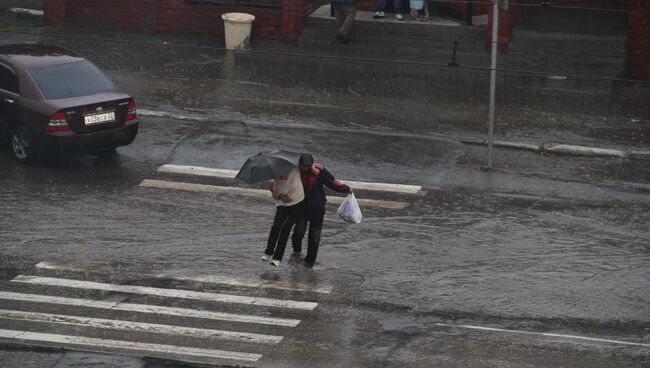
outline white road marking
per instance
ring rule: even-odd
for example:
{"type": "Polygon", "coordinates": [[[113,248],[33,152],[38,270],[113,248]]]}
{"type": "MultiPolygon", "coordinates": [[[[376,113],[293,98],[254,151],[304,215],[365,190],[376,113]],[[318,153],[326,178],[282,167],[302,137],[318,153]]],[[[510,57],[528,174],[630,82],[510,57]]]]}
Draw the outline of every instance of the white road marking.
{"type": "Polygon", "coordinates": [[[84,317],[44,313],[9,310],[0,309],[0,319],[61,324],[95,328],[116,330],[134,332],[140,332],[171,335],[179,335],[197,338],[214,338],[244,342],[268,344],[276,344],[283,340],[281,336],[268,335],[219,330],[146,323],[84,317]]]}
{"type": "Polygon", "coordinates": [[[42,10],[31,9],[25,8],[10,8],[9,11],[15,13],[27,13],[34,16],[42,16],[44,15],[44,11],[42,10]]]}
{"type": "MultiPolygon", "coordinates": [[[[163,279],[168,279],[206,283],[249,287],[277,289],[295,291],[322,293],[327,294],[331,292],[333,288],[329,285],[312,285],[271,280],[247,279],[229,277],[214,275],[189,275],[166,273],[151,274],[143,273],[129,273],[136,276],[142,276],[163,279]]],[[[76,267],[66,264],[54,262],[41,262],[35,265],[38,268],[44,269],[74,271],[77,272],[103,272],[108,273],[112,271],[111,269],[105,269],[94,267],[92,269],[76,267]]]]}
{"type": "Polygon", "coordinates": [[[112,310],[151,314],[157,314],[183,317],[246,323],[252,323],[288,327],[296,327],[301,321],[297,319],[290,319],[266,317],[201,310],[141,304],[117,302],[108,302],[89,299],[83,299],[43,295],[22,293],[4,292],[0,291],[0,299],[5,300],[21,301],[35,303],[42,303],[83,307],[112,310]]]}
{"type": "Polygon", "coordinates": [[[436,326],[468,329],[493,332],[499,332],[516,334],[537,335],[537,336],[554,337],[568,339],[582,340],[586,341],[607,343],[646,347],[650,347],[650,344],[644,343],[639,343],[616,340],[609,339],[595,338],[574,335],[570,335],[550,333],[523,331],[489,327],[466,325],[458,325],[442,323],[435,323],[436,326]]]}
{"type": "Polygon", "coordinates": [[[148,355],[152,353],[158,353],[161,358],[167,355],[200,358],[225,359],[231,360],[256,362],[263,356],[260,354],[246,353],[229,351],[197,348],[182,346],[155,344],[129,341],[113,340],[66,335],[43,333],[24,331],[0,329],[0,339],[13,340],[18,342],[35,343],[47,343],[65,347],[90,349],[94,351],[97,349],[115,349],[126,351],[144,353],[148,355]]]}
{"type": "Polygon", "coordinates": [[[214,177],[228,179],[234,179],[239,171],[237,170],[212,168],[196,166],[182,165],[164,164],[159,167],[157,171],[161,172],[183,174],[203,176],[214,177]]]}
{"type": "Polygon", "coordinates": [[[11,280],[13,282],[61,287],[75,288],[107,291],[159,296],[217,302],[243,304],[280,308],[306,310],[314,310],[319,303],[265,298],[251,297],[235,295],[193,291],[174,289],[168,289],[130,285],[123,285],[84,281],[59,278],[20,275],[11,280]]]}
{"type": "MultiPolygon", "coordinates": [[[[239,171],[237,170],[212,168],[196,166],[183,165],[163,164],[157,171],[162,172],[204,176],[205,176],[229,179],[234,179],[239,171]]],[[[340,180],[355,189],[390,192],[412,194],[417,194],[422,190],[421,186],[415,185],[396,184],[388,183],[380,183],[346,180],[342,179],[340,180]]]]}
{"type": "MultiPolygon", "coordinates": [[[[269,190],[250,189],[244,188],[220,186],[179,182],[144,179],[139,185],[143,187],[201,192],[250,196],[260,198],[271,199],[271,195],[269,190]]],[[[377,207],[391,209],[403,209],[407,207],[409,203],[402,202],[365,199],[356,198],[361,207],[377,207]]],[[[328,202],[334,204],[339,204],[343,201],[343,197],[328,196],[328,202]]]]}

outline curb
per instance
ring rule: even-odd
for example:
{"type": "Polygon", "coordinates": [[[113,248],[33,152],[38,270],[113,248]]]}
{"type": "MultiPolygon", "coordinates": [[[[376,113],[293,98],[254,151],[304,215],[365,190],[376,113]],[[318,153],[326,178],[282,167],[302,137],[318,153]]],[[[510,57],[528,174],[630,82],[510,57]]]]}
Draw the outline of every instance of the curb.
{"type": "MultiPolygon", "coordinates": [[[[650,160],[650,151],[627,151],[594,147],[563,144],[535,144],[519,142],[501,141],[493,141],[494,147],[513,149],[527,150],[541,154],[546,153],[561,154],[577,156],[611,158],[637,160],[650,160]]],[[[187,114],[178,114],[165,111],[160,111],[144,109],[139,109],[138,115],[192,121],[204,121],[205,117],[187,114]]],[[[487,145],[487,140],[475,138],[456,138],[459,143],[473,145],[487,145]]],[[[453,139],[453,137],[447,137],[453,139]]]]}
{"type": "MultiPolygon", "coordinates": [[[[650,160],[650,151],[631,151],[627,152],[622,150],[608,149],[595,147],[561,144],[533,144],[517,142],[501,141],[493,141],[493,147],[527,150],[542,154],[545,153],[563,154],[576,156],[595,157],[614,158],[636,160],[650,160]]],[[[465,144],[480,145],[488,145],[486,139],[460,139],[461,143],[465,144]]]]}
{"type": "Polygon", "coordinates": [[[628,154],[628,158],[630,159],[639,160],[650,160],[650,151],[632,151],[628,154]]]}
{"type": "Polygon", "coordinates": [[[41,10],[24,8],[9,8],[8,10],[13,13],[25,13],[29,14],[33,16],[43,16],[45,11],[41,10]]]}
{"type": "Polygon", "coordinates": [[[627,158],[627,153],[621,150],[605,149],[593,147],[571,145],[561,144],[553,145],[549,144],[545,144],[541,146],[542,151],[546,152],[567,154],[583,156],[596,156],[600,157],[623,158],[627,158]]]}

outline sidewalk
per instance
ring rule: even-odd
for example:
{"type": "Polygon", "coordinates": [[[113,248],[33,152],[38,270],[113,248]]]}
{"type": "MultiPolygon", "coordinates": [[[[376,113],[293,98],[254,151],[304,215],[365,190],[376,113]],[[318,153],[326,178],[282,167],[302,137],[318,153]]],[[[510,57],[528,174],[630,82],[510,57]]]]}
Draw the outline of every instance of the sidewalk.
{"type": "MultiPolygon", "coordinates": [[[[268,40],[256,40],[255,44],[260,53],[229,53],[222,49],[221,41],[196,37],[127,34],[73,29],[21,28],[16,32],[7,32],[5,25],[4,42],[47,40],[57,42],[77,51],[97,64],[122,88],[137,98],[141,109],[172,117],[216,121],[235,119],[266,121],[272,124],[304,124],[322,129],[339,129],[362,130],[386,135],[442,138],[464,143],[468,153],[457,162],[477,169],[485,165],[484,150],[488,104],[484,97],[486,93],[462,80],[452,80],[464,70],[440,71],[450,82],[414,79],[404,67],[397,65],[391,75],[373,73],[376,63],[295,55],[297,44],[268,40]],[[416,83],[427,94],[414,95],[412,89],[416,83]],[[354,74],[358,67],[367,75],[354,74]]],[[[497,162],[497,170],[556,178],[554,170],[548,168],[549,160],[591,173],[597,172],[599,180],[649,183],[648,146],[650,139],[650,103],[639,109],[606,109],[606,114],[571,112],[571,101],[562,107],[542,99],[528,105],[519,105],[505,100],[513,91],[497,99],[495,146],[509,158],[497,162]],[[546,162],[534,168],[532,160],[546,162]]],[[[534,86],[517,86],[521,90],[547,98],[534,86]]],[[[600,99],[592,102],[586,94],[586,104],[596,109],[600,99]]],[[[587,176],[580,179],[589,181],[595,178],[587,176]]]]}

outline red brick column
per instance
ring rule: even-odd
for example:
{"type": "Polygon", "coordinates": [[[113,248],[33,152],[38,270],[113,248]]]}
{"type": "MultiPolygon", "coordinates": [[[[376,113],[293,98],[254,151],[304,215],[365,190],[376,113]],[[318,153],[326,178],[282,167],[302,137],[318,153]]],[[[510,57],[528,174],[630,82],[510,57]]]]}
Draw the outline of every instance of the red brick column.
{"type": "Polygon", "coordinates": [[[283,0],[281,11],[282,11],[281,18],[281,27],[279,36],[284,39],[296,39],[302,32],[304,26],[305,0],[283,0]]]}
{"type": "Polygon", "coordinates": [[[628,71],[634,78],[650,79],[650,1],[646,0],[630,0],[629,5],[629,25],[626,45],[627,51],[627,61],[628,71]]]}
{"type": "Polygon", "coordinates": [[[43,17],[45,24],[61,26],[65,24],[65,17],[67,9],[67,0],[44,0],[43,3],[44,13],[43,17]]]}
{"type": "MultiPolygon", "coordinates": [[[[512,38],[512,33],[516,23],[516,0],[510,0],[506,11],[502,6],[499,10],[499,21],[498,42],[499,52],[507,52],[509,44],[512,38]]],[[[493,6],[490,4],[488,17],[487,38],[487,49],[491,51],[492,41],[493,13],[493,6]]]]}

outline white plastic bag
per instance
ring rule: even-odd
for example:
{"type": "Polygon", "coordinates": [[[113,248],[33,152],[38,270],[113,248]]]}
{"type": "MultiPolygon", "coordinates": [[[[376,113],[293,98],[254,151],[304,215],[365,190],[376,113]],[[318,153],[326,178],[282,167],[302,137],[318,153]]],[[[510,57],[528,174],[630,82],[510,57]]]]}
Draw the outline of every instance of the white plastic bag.
{"type": "Polygon", "coordinates": [[[356,199],[353,193],[350,193],[343,201],[336,211],[339,217],[345,221],[351,223],[359,224],[362,218],[362,214],[360,208],[356,199]]]}

